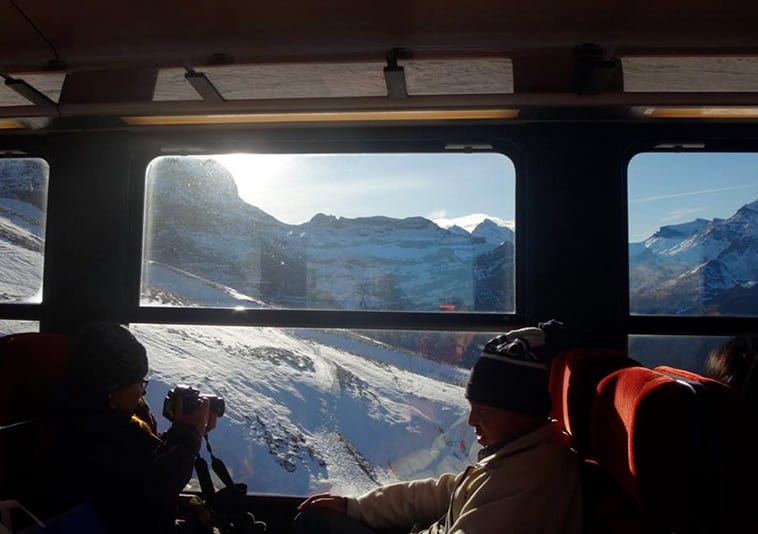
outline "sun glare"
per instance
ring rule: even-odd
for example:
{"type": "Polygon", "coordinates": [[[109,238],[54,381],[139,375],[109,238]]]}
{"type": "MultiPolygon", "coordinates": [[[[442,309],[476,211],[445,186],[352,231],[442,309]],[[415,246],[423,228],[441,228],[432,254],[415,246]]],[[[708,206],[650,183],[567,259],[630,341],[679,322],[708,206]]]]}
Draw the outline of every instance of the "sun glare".
{"type": "Polygon", "coordinates": [[[235,179],[240,197],[246,202],[267,211],[266,208],[279,197],[279,190],[291,161],[291,156],[280,154],[230,154],[226,155],[216,156],[217,160],[229,170],[235,179]]]}

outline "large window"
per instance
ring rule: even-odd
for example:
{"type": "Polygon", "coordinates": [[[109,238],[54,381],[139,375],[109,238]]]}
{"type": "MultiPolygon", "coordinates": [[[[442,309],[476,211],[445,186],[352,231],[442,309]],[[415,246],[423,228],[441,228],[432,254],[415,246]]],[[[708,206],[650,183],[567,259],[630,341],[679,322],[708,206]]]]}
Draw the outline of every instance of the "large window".
{"type": "Polygon", "coordinates": [[[515,178],[512,160],[498,153],[399,154],[240,154],[211,157],[169,156],[156,158],[148,167],[141,300],[142,305],[353,310],[515,312],[514,283],[514,240],[515,178]]]}
{"type": "Polygon", "coordinates": [[[41,303],[46,209],[49,167],[45,161],[37,158],[9,158],[0,160],[0,303],[41,303]]]}
{"type": "MultiPolygon", "coordinates": [[[[467,425],[468,407],[463,388],[469,370],[448,362],[459,350],[467,361],[473,360],[492,334],[456,332],[353,331],[334,329],[300,329],[132,324],[132,330],[147,347],[152,371],[147,400],[155,412],[160,413],[167,390],[179,383],[225,398],[226,412],[209,438],[215,454],[224,459],[236,481],[247,483],[249,492],[306,496],[315,492],[359,493],[380,484],[459,471],[474,460],[479,449],[472,429],[467,425]]],[[[161,431],[169,424],[161,419],[161,431]]]]}
{"type": "Polygon", "coordinates": [[[39,323],[35,321],[13,320],[6,320],[0,319],[0,337],[12,334],[31,332],[39,332],[39,323]]]}
{"type": "Polygon", "coordinates": [[[758,316],[758,154],[744,153],[651,153],[640,153],[631,160],[628,170],[629,204],[629,280],[630,310],[631,314],[692,316],[703,315],[758,316]]]}
{"type": "Polygon", "coordinates": [[[466,422],[469,408],[462,389],[470,366],[492,334],[461,331],[426,331],[415,325],[393,330],[378,322],[392,312],[425,312],[434,318],[453,312],[515,313],[514,245],[515,173],[511,159],[499,153],[384,154],[241,154],[210,156],[162,156],[152,161],[147,170],[141,297],[142,306],[270,309],[286,315],[297,309],[333,317],[332,310],[373,311],[365,329],[307,328],[196,326],[133,324],[132,329],[148,347],[153,375],[147,399],[158,412],[168,389],[180,382],[224,397],[228,410],[211,436],[213,447],[251,492],[305,495],[321,491],[356,493],[384,483],[458,471],[474,459],[479,446],[466,422]]]}

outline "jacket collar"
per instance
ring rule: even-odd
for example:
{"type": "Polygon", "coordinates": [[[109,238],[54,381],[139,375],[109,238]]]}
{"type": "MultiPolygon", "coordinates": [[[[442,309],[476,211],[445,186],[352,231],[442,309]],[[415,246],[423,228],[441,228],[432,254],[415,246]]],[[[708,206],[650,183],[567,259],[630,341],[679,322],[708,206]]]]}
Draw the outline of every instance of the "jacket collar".
{"type": "Polygon", "coordinates": [[[546,423],[527,433],[517,436],[510,440],[493,444],[482,449],[477,456],[480,464],[487,463],[503,457],[509,456],[537,446],[542,443],[562,439],[560,429],[555,421],[546,421],[546,423]]]}

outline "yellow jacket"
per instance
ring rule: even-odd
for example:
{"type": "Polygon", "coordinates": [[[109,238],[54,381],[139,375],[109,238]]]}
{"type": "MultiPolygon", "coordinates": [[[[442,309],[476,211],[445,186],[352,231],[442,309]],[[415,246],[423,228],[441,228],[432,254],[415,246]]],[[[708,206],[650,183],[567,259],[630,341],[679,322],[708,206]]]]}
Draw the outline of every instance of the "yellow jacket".
{"type": "Polygon", "coordinates": [[[377,488],[356,498],[347,498],[347,512],[349,516],[363,522],[372,528],[403,528],[425,534],[580,534],[582,527],[582,504],[579,459],[569,447],[568,440],[556,422],[551,422],[515,440],[459,474],[445,474],[439,477],[393,484],[377,488]]]}

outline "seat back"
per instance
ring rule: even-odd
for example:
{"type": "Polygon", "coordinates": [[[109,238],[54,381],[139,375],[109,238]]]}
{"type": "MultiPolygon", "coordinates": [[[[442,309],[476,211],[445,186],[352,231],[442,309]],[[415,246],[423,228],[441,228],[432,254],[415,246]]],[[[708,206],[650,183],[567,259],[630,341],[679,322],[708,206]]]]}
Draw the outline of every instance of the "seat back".
{"type": "MultiPolygon", "coordinates": [[[[626,506],[626,514],[604,517],[610,523],[600,530],[611,532],[624,532],[626,527],[619,524],[632,522],[640,526],[643,532],[694,532],[699,519],[697,485],[699,470],[696,444],[698,436],[693,424],[696,414],[696,400],[690,387],[663,373],[643,367],[628,367],[611,373],[600,382],[592,410],[590,456],[602,472],[608,475],[623,493],[631,497],[632,506],[626,506]]],[[[602,507],[603,495],[595,509],[602,507]]]]}
{"type": "Polygon", "coordinates": [[[63,380],[70,347],[70,337],[62,335],[45,333],[22,333],[0,337],[0,499],[18,498],[25,491],[19,487],[28,477],[37,438],[40,421],[47,411],[53,390],[63,380]]]}
{"type": "Polygon", "coordinates": [[[0,390],[0,425],[5,426],[10,424],[33,419],[40,415],[47,407],[52,386],[61,383],[67,362],[70,345],[70,337],[59,334],[29,332],[0,337],[0,379],[2,383],[0,390]]]}
{"type": "Polygon", "coordinates": [[[708,514],[702,518],[712,532],[758,532],[758,512],[753,509],[755,498],[758,493],[754,488],[758,475],[758,455],[755,451],[755,445],[758,441],[758,428],[755,423],[755,418],[747,401],[731,388],[720,382],[690,371],[661,365],[656,370],[692,387],[696,395],[697,414],[695,431],[700,438],[698,444],[699,486],[699,499],[703,504],[702,511],[708,514]]]}
{"type": "Polygon", "coordinates": [[[636,361],[613,349],[598,349],[576,348],[563,351],[556,356],[551,363],[550,380],[549,384],[552,402],[552,415],[571,436],[573,445],[584,458],[589,452],[591,411],[597,387],[601,380],[612,372],[622,368],[638,365],[636,361]]]}

